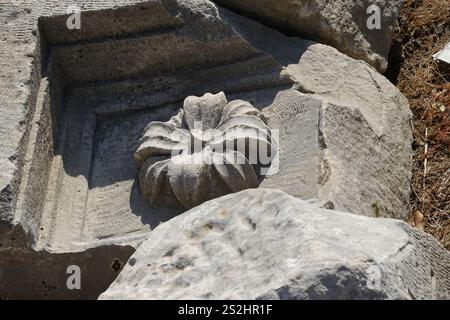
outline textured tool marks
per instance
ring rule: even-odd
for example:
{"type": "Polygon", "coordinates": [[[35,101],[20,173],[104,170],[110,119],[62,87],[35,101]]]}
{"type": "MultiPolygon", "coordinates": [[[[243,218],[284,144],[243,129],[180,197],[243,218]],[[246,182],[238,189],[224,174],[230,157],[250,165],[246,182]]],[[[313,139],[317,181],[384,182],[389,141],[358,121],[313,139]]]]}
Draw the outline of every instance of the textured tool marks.
{"type": "Polygon", "coordinates": [[[318,115],[321,102],[313,98],[307,97],[293,90],[286,90],[278,93],[271,107],[265,110],[264,113],[269,120],[269,124],[275,128],[279,129],[280,153],[279,173],[274,176],[269,176],[261,185],[261,187],[270,188],[277,188],[295,196],[305,199],[317,198],[317,165],[319,152],[318,141],[318,115]]]}
{"type": "Polygon", "coordinates": [[[136,232],[136,233],[148,231],[149,227],[144,224],[156,218],[155,210],[140,199],[140,192],[135,181],[137,174],[137,168],[133,159],[133,154],[137,147],[137,143],[142,131],[148,122],[157,119],[164,119],[165,117],[160,110],[153,110],[149,112],[135,112],[124,118],[122,114],[109,116],[98,120],[94,145],[95,151],[90,174],[90,181],[89,200],[87,208],[87,235],[95,239],[102,239],[136,232]]]}

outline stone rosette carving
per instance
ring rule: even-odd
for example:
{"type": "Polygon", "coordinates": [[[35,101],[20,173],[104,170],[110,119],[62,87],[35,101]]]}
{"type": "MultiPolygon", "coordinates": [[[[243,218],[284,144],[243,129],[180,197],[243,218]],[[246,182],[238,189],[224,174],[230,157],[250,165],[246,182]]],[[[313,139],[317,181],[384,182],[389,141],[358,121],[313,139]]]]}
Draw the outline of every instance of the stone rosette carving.
{"type": "Polygon", "coordinates": [[[260,112],[248,102],[240,100],[228,102],[224,93],[214,94],[208,93],[201,97],[190,96],[185,99],[183,109],[167,122],[151,122],[145,129],[134,157],[140,168],[139,179],[142,195],[154,205],[166,204],[190,209],[204,202],[227,194],[258,187],[267,170],[278,151],[278,144],[274,138],[273,130],[269,128],[260,112]]]}

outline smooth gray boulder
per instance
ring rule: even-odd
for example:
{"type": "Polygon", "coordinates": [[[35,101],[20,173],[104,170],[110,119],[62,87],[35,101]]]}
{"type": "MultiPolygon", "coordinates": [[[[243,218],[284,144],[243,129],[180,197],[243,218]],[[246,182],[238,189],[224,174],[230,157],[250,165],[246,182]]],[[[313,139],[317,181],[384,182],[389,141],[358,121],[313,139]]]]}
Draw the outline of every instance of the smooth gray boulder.
{"type": "Polygon", "coordinates": [[[288,31],[295,31],[301,36],[333,46],[343,52],[356,59],[364,60],[382,72],[387,69],[389,53],[393,38],[393,34],[402,5],[404,0],[383,0],[379,1],[365,0],[360,1],[338,0],[331,1],[323,0],[214,0],[219,4],[263,21],[270,25],[276,26],[288,31]],[[379,29],[371,27],[376,23],[375,17],[379,18],[379,29]],[[379,7],[370,7],[374,5],[379,7]]]}
{"type": "Polygon", "coordinates": [[[116,280],[99,299],[446,299],[450,298],[450,254],[432,237],[396,220],[371,218],[321,209],[276,190],[264,189],[252,189],[210,201],[156,228],[130,259],[116,280]]]}

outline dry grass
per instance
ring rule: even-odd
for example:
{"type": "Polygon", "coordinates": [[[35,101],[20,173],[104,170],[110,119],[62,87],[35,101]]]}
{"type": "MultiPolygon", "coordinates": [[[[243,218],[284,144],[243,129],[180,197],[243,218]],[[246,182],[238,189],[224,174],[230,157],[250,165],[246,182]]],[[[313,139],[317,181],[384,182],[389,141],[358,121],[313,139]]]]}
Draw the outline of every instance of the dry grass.
{"type": "Polygon", "coordinates": [[[442,49],[450,40],[450,9],[449,0],[405,0],[404,6],[400,21],[400,27],[396,35],[396,40],[400,45],[400,68],[397,80],[398,87],[408,99],[413,112],[414,154],[414,163],[411,200],[411,215],[417,217],[417,211],[423,214],[423,219],[425,231],[431,233],[450,250],[450,81],[450,70],[437,65],[432,59],[432,55],[442,49]]]}

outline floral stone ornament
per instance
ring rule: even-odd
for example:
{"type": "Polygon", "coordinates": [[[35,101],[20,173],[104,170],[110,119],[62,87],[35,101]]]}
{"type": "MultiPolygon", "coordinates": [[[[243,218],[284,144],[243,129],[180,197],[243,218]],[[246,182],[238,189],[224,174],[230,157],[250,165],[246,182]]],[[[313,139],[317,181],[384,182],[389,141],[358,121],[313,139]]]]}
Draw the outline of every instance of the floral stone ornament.
{"type": "Polygon", "coordinates": [[[258,187],[278,151],[274,131],[269,128],[258,110],[246,101],[236,100],[228,103],[224,93],[214,94],[207,93],[202,97],[190,96],[185,99],[183,109],[167,122],[151,122],[145,129],[134,157],[140,168],[139,180],[142,195],[154,205],[166,204],[190,209],[208,200],[245,189],[258,187]]]}

